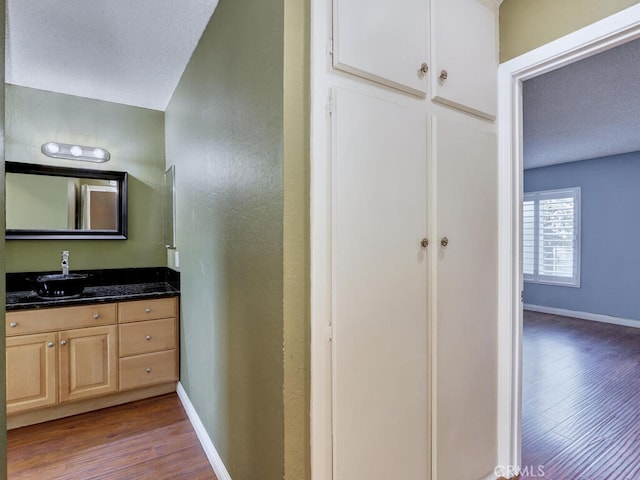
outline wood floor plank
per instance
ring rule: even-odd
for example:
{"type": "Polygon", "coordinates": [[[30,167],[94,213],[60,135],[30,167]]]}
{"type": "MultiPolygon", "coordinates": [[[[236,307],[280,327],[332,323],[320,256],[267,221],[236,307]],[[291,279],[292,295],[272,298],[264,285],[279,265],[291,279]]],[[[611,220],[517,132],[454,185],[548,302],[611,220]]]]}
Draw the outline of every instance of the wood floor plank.
{"type": "Polygon", "coordinates": [[[9,480],[31,479],[46,480],[81,480],[98,479],[125,480],[135,479],[172,480],[176,479],[217,480],[193,429],[176,395],[170,394],[28,427],[8,431],[7,448],[9,480]]]}
{"type": "Polygon", "coordinates": [[[546,478],[557,480],[579,479],[584,480],[637,480],[640,476],[640,356],[640,329],[587,321],[552,315],[525,311],[523,346],[522,465],[543,465],[546,478]]]}

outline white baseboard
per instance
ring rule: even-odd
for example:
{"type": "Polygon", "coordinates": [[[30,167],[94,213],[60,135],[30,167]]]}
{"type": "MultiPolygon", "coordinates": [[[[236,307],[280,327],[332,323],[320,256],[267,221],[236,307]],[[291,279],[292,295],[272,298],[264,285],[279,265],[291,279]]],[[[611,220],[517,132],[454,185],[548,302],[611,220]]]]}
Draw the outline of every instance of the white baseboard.
{"type": "Polygon", "coordinates": [[[538,305],[524,304],[523,308],[530,311],[550,314],[571,317],[580,319],[612,324],[631,327],[640,328],[640,320],[629,319],[620,317],[616,317],[607,315],[576,311],[538,305]]]}
{"type": "Polygon", "coordinates": [[[206,455],[214,471],[219,480],[231,480],[231,477],[226,468],[212,441],[208,434],[186,392],[180,382],[178,382],[176,391],[190,421],[203,448],[206,455]]]}

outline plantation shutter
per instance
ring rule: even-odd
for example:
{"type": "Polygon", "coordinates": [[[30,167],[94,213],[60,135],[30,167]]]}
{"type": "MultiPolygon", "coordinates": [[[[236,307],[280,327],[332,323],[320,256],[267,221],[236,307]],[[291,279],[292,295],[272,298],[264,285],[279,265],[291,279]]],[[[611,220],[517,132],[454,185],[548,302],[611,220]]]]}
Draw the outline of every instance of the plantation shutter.
{"type": "Polygon", "coordinates": [[[523,245],[522,252],[524,280],[527,281],[575,286],[579,286],[580,232],[580,188],[572,188],[559,190],[534,192],[524,194],[522,214],[523,229],[522,236],[523,245]]]}
{"type": "Polygon", "coordinates": [[[536,272],[534,268],[535,262],[535,202],[532,200],[525,200],[523,204],[523,271],[525,275],[532,275],[536,272]]]}
{"type": "Polygon", "coordinates": [[[573,197],[564,197],[560,198],[540,199],[538,208],[539,224],[538,274],[542,276],[567,277],[571,278],[573,274],[575,233],[574,232],[574,220],[575,214],[573,197]]]}

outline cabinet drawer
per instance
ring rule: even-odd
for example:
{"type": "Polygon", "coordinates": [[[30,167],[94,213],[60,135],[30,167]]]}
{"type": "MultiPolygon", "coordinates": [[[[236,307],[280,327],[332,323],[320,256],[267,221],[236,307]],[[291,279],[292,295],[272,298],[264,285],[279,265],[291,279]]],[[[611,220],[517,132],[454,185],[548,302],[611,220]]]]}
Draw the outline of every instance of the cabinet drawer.
{"type": "Polygon", "coordinates": [[[123,358],[119,359],[119,386],[120,390],[124,390],[159,383],[177,380],[177,367],[176,350],[170,350],[161,352],[151,353],[123,358]]]}
{"type": "Polygon", "coordinates": [[[176,323],[174,318],[168,318],[166,319],[154,320],[124,324],[119,326],[119,353],[121,357],[124,356],[134,355],[176,348],[176,323]]]}
{"type": "Polygon", "coordinates": [[[97,304],[93,305],[18,311],[6,312],[6,335],[9,336],[68,329],[111,324],[116,324],[116,304],[97,304]]]}
{"type": "Polygon", "coordinates": [[[154,319],[177,317],[177,298],[175,297],[157,299],[123,302],[118,305],[118,322],[123,323],[154,319]]]}

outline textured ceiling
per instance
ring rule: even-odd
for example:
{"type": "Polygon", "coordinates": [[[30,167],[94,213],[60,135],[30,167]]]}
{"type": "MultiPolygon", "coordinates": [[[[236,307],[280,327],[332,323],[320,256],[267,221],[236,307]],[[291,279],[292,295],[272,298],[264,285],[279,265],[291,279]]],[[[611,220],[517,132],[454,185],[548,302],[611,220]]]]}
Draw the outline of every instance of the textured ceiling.
{"type": "Polygon", "coordinates": [[[524,169],[612,155],[640,150],[640,39],[628,43],[524,82],[523,93],[524,169]]]}
{"type": "Polygon", "coordinates": [[[191,0],[187,2],[171,0],[7,0],[7,31],[6,82],[12,84],[164,111],[197,43],[217,4],[217,0],[191,0]]]}

